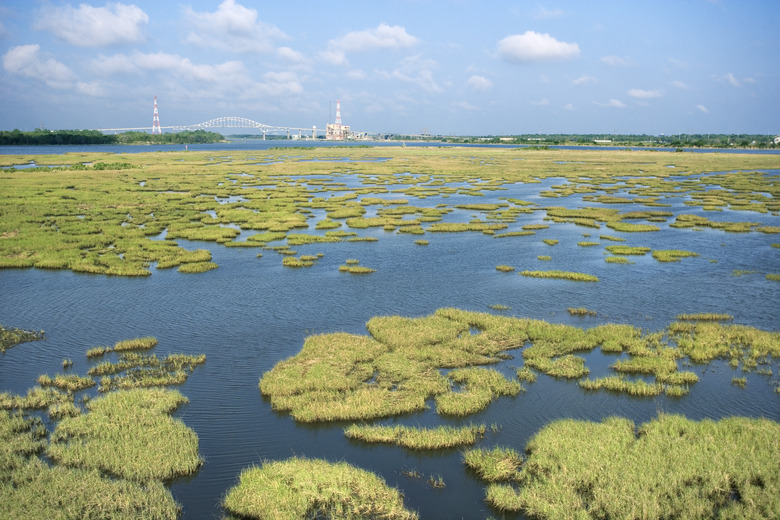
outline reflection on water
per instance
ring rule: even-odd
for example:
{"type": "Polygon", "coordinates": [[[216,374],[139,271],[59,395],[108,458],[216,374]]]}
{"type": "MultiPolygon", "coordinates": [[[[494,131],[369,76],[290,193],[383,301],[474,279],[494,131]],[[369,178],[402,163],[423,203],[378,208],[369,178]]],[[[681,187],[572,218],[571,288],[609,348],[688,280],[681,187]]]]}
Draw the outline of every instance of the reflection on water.
{"type": "MultiPolygon", "coordinates": [[[[280,254],[254,249],[227,248],[211,243],[178,241],[183,248],[208,248],[221,268],[198,275],[181,274],[173,270],[155,270],[151,277],[132,279],[29,269],[0,271],[0,324],[46,330],[47,341],[21,345],[0,356],[0,390],[24,393],[42,373],[61,373],[63,358],[73,359],[72,373],[84,374],[92,363],[84,355],[89,348],[143,335],[158,337],[157,356],[175,352],[207,355],[207,360],[180,389],[191,401],[175,414],[198,433],[205,464],[196,476],[172,483],[173,496],[184,506],[184,519],[220,517],[220,500],[246,466],[297,455],[342,460],[376,472],[403,491],[408,506],[419,511],[422,518],[481,518],[498,515],[483,503],[484,487],[463,465],[458,450],[427,453],[351,441],[343,438],[343,424],[298,426],[287,415],[274,413],[258,391],[259,377],[277,362],[298,352],[307,335],[341,331],[364,334],[366,321],[380,315],[423,316],[445,306],[487,312],[492,304],[510,307],[500,313],[588,327],[607,322],[631,323],[651,332],[664,329],[678,314],[704,312],[731,313],[735,322],[772,330],[779,329],[780,290],[764,274],[780,272],[780,259],[771,237],[761,233],[731,233],[672,229],[662,222],[660,232],[632,234],[557,224],[525,237],[495,238],[478,233],[428,233],[426,248],[413,244],[419,237],[374,229],[360,230],[360,235],[380,238],[377,242],[296,245],[299,254],[325,254],[312,268],[283,269],[280,254]],[[629,245],[696,251],[700,256],[669,264],[657,262],[650,255],[630,257],[632,264],[619,265],[604,263],[604,247],[578,247],[585,232],[596,242],[600,233],[624,237],[629,245]],[[598,284],[538,279],[495,271],[500,263],[522,269],[557,269],[598,275],[598,284]],[[348,257],[377,270],[369,276],[354,276],[337,271],[348,257]],[[565,309],[580,306],[599,313],[594,317],[571,317],[565,309]],[[447,487],[433,490],[425,481],[428,475],[441,475],[447,487]],[[420,472],[421,480],[403,476],[409,468],[420,472]],[[554,247],[542,243],[544,237],[560,240],[554,247]],[[539,255],[551,255],[552,261],[539,262],[539,255]]],[[[603,392],[582,392],[575,381],[556,380],[543,375],[518,396],[500,399],[483,412],[463,420],[440,418],[434,411],[381,421],[418,425],[482,423],[499,427],[487,433],[482,446],[503,445],[522,449],[529,438],[548,422],[565,417],[598,420],[617,414],[641,423],[661,412],[681,413],[692,418],[718,418],[731,415],[762,416],[780,420],[779,398],[772,387],[778,380],[776,363],[773,376],[734,371],[723,361],[691,368],[701,378],[684,398],[635,398],[603,392]],[[748,377],[746,390],[729,383],[735,375],[748,377]]],[[[487,193],[479,202],[497,201],[499,197],[515,197],[533,201],[557,179],[538,184],[508,186],[508,191],[487,193]]],[[[584,355],[593,377],[605,376],[617,356],[596,351],[584,355]]],[[[498,367],[508,375],[523,362],[519,349],[498,367]]],[[[740,213],[736,218],[776,226],[776,216],[740,213]]],[[[537,215],[523,215],[505,231],[542,221],[537,215]]],[[[434,207],[439,201],[455,206],[457,197],[444,200],[428,199],[423,205],[434,207]]],[[[676,198],[672,203],[690,214],[698,211],[676,198]]],[[[352,185],[356,178],[341,173],[334,180],[352,185]]],[[[580,203],[577,196],[554,201],[556,205],[580,203]]],[[[471,212],[455,212],[446,217],[455,220],[471,212]]]]}

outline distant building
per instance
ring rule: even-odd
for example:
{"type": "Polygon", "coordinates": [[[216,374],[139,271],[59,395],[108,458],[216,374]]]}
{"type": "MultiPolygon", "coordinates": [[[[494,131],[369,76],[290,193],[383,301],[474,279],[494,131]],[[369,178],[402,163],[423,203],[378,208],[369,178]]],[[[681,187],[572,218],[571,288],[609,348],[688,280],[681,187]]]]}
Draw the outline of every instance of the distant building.
{"type": "Polygon", "coordinates": [[[342,124],[340,109],[340,100],[337,100],[336,118],[334,123],[326,125],[326,134],[325,136],[327,140],[341,140],[350,139],[352,136],[350,126],[342,124]]]}
{"type": "Polygon", "coordinates": [[[775,137],[773,141],[775,145],[780,145],[780,135],[779,135],[775,137]]]}

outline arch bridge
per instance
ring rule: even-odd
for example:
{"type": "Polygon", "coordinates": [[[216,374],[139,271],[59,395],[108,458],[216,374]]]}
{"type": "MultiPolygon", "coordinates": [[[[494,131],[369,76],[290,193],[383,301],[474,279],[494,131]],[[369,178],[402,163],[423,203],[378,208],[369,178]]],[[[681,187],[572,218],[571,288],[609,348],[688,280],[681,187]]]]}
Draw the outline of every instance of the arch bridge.
{"type": "MultiPolygon", "coordinates": [[[[266,134],[282,134],[286,133],[289,139],[291,133],[297,133],[300,138],[304,132],[311,132],[311,138],[316,137],[316,126],[309,128],[288,127],[265,124],[247,118],[234,116],[226,116],[212,119],[201,123],[185,125],[160,126],[160,130],[181,131],[187,130],[192,131],[219,128],[236,128],[255,129],[260,131],[265,139],[266,134]]],[[[152,128],[150,127],[142,127],[138,128],[121,128],[97,129],[102,132],[148,131],[152,128]]]]}

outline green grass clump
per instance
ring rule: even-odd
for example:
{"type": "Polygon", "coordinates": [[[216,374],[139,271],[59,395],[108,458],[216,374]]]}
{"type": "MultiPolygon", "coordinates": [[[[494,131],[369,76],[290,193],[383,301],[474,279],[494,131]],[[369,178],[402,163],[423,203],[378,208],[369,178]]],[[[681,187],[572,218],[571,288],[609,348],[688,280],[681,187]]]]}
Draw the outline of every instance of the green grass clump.
{"type": "Polygon", "coordinates": [[[84,470],[47,464],[35,456],[45,449],[47,431],[39,419],[0,411],[0,515],[4,518],[117,518],[142,520],[148,518],[173,519],[178,517],[180,510],[168,489],[160,482],[151,481],[135,482],[102,476],[97,470],[84,470]]]}
{"type": "Polygon", "coordinates": [[[537,377],[536,373],[528,367],[524,366],[516,370],[517,376],[519,381],[525,381],[531,383],[535,382],[537,377]]]}
{"type": "Polygon", "coordinates": [[[459,368],[451,371],[448,376],[451,381],[461,385],[460,390],[447,392],[436,396],[436,404],[437,412],[442,415],[465,416],[473,414],[487,407],[491,401],[500,396],[514,396],[525,390],[518,381],[511,381],[507,379],[498,371],[485,368],[459,368]]]}
{"type": "Polygon", "coordinates": [[[314,265],[314,260],[306,260],[292,256],[285,256],[282,261],[282,265],[286,267],[297,268],[310,267],[314,265]]]}
{"type": "Polygon", "coordinates": [[[509,481],[516,477],[522,464],[522,456],[515,450],[510,448],[496,447],[492,449],[474,449],[466,451],[463,455],[465,465],[475,471],[481,480],[488,482],[494,482],[509,481]]]}
{"type": "Polygon", "coordinates": [[[46,455],[59,464],[86,469],[95,469],[130,480],[143,481],[151,479],[164,480],[194,473],[204,461],[198,456],[198,440],[196,434],[179,420],[172,419],[169,414],[188,400],[177,391],[158,389],[135,389],[110,393],[88,402],[88,413],[75,417],[62,419],[53,432],[46,455]]]}
{"type": "Polygon", "coordinates": [[[363,266],[351,265],[341,265],[338,270],[341,272],[345,272],[353,274],[369,274],[374,272],[377,270],[363,266]]]}
{"type": "Polygon", "coordinates": [[[579,382],[580,387],[586,390],[605,390],[625,393],[634,396],[653,396],[660,395],[664,390],[663,385],[658,383],[648,383],[643,380],[630,380],[622,376],[608,376],[596,379],[587,379],[579,382]]]}
{"type": "Polygon", "coordinates": [[[473,444],[483,437],[486,429],[484,425],[475,425],[459,427],[441,426],[433,428],[424,428],[399,425],[392,426],[372,425],[363,425],[353,424],[345,429],[344,433],[347,438],[359,440],[367,442],[392,444],[410,449],[427,450],[447,449],[473,444]]]}
{"type": "Polygon", "coordinates": [[[380,518],[388,520],[413,520],[418,518],[417,514],[404,508],[402,495],[398,490],[390,487],[376,474],[354,467],[344,462],[332,463],[317,459],[296,458],[266,462],[260,467],[252,467],[242,471],[238,484],[229,490],[223,502],[224,507],[231,513],[244,518],[311,518],[336,519],[380,518]]]}
{"type": "Polygon", "coordinates": [[[212,270],[218,268],[218,264],[211,262],[195,262],[191,263],[187,263],[183,264],[178,267],[177,271],[182,273],[193,274],[201,273],[212,270]]]}
{"type": "Polygon", "coordinates": [[[546,244],[552,246],[553,246],[559,243],[559,240],[555,239],[543,239],[542,241],[546,244]]]}
{"type": "Polygon", "coordinates": [[[538,260],[543,261],[551,261],[552,259],[552,257],[548,255],[538,255],[537,258],[538,260]]]}
{"type": "Polygon", "coordinates": [[[738,387],[743,389],[746,388],[747,382],[747,381],[746,377],[735,377],[731,379],[731,384],[738,387]]]}
{"type": "Polygon", "coordinates": [[[415,240],[415,242],[414,242],[416,245],[425,246],[429,244],[428,240],[420,239],[419,240],[415,240]]]}
{"type": "Polygon", "coordinates": [[[585,376],[589,373],[589,369],[585,365],[585,360],[578,356],[568,354],[563,356],[554,358],[546,357],[527,357],[525,361],[526,365],[553,377],[558,377],[572,379],[576,379],[585,376]]]}
{"type": "Polygon", "coordinates": [[[489,484],[485,500],[496,509],[542,519],[575,518],[688,518],[697,519],[720,518],[772,518],[778,510],[780,478],[776,462],[780,457],[780,447],[776,441],[780,436],[780,424],[767,419],[729,418],[718,420],[691,421],[681,416],[664,414],[637,428],[629,419],[611,418],[599,423],[566,419],[549,424],[533,437],[526,446],[526,461],[512,477],[518,486],[509,483],[489,484]]]}
{"type": "Polygon", "coordinates": [[[664,262],[676,262],[680,261],[680,258],[689,257],[694,257],[699,256],[698,254],[693,252],[681,250],[654,250],[652,253],[653,258],[659,261],[664,262]]]}
{"type": "Polygon", "coordinates": [[[615,255],[643,255],[652,250],[648,247],[630,246],[620,245],[610,245],[605,248],[606,250],[615,255]]]}
{"type": "Polygon", "coordinates": [[[607,263],[626,264],[631,263],[628,259],[622,256],[609,256],[604,258],[607,263]]]}
{"type": "Polygon", "coordinates": [[[514,267],[506,265],[498,265],[497,267],[496,265],[496,270],[502,272],[512,272],[516,269],[514,267]]]}
{"type": "Polygon", "coordinates": [[[44,340],[44,331],[25,330],[11,327],[7,327],[0,325],[0,353],[5,352],[5,350],[21,343],[44,340]]]}
{"type": "Polygon", "coordinates": [[[771,274],[768,274],[764,277],[768,280],[775,281],[780,281],[780,273],[770,273],[771,274]]]}
{"type": "Polygon", "coordinates": [[[607,227],[619,232],[651,232],[660,231],[660,228],[654,225],[648,224],[639,224],[629,223],[617,221],[607,222],[607,227]]]}
{"type": "Polygon", "coordinates": [[[542,278],[560,279],[587,282],[598,282],[599,280],[597,276],[581,273],[556,270],[544,271],[535,271],[525,270],[520,273],[522,276],[542,278]]]}
{"type": "Polygon", "coordinates": [[[570,315],[575,316],[596,316],[598,312],[590,310],[583,307],[577,308],[568,308],[567,310],[570,315]]]}
{"type": "Polygon", "coordinates": [[[676,319],[682,321],[733,321],[733,316],[728,314],[716,313],[696,313],[694,314],[681,314],[676,316],[676,319]]]}
{"type": "Polygon", "coordinates": [[[599,246],[600,244],[599,242],[585,241],[579,241],[577,245],[581,247],[588,247],[599,246]]]}
{"type": "Polygon", "coordinates": [[[141,337],[143,338],[138,338],[118,341],[112,349],[117,352],[122,352],[136,350],[147,350],[153,348],[158,344],[158,340],[153,337],[141,337]]]}
{"type": "Polygon", "coordinates": [[[74,374],[69,374],[65,375],[61,374],[56,374],[53,379],[47,375],[43,375],[38,378],[38,383],[40,386],[45,388],[50,386],[70,393],[74,393],[91,387],[97,383],[90,377],[85,377],[74,374]]]}
{"type": "Polygon", "coordinates": [[[100,346],[89,349],[86,353],[86,357],[89,358],[99,357],[114,350],[113,347],[104,346],[100,346]]]}

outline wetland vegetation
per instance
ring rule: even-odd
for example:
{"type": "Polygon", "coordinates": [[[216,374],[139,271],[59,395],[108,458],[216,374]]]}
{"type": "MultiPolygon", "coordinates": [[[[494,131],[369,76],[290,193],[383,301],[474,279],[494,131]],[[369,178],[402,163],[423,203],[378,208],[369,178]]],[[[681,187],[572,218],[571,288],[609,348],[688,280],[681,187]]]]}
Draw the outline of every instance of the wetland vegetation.
{"type": "MultiPolygon", "coordinates": [[[[542,518],[770,517],[778,509],[777,422],[739,418],[697,422],[664,413],[637,428],[627,417],[590,422],[558,419],[541,428],[526,446],[503,447],[499,424],[487,438],[483,419],[497,406],[506,412],[552,381],[588,398],[647,403],[690,400],[693,389],[712,392],[706,371],[726,370],[733,391],[748,395],[755,386],[777,386],[775,365],[780,356],[780,333],[742,324],[742,317],[720,312],[716,303],[675,308],[669,322],[645,328],[629,323],[611,323],[600,302],[579,297],[619,277],[629,281],[614,298],[632,300],[631,281],[641,278],[648,262],[658,269],[715,269],[710,248],[688,244],[686,236],[707,233],[726,243],[728,235],[770,237],[780,231],[767,217],[780,214],[777,156],[593,150],[406,148],[394,149],[380,162],[376,148],[332,149],[283,149],[221,154],[201,151],[115,155],[90,152],[34,157],[36,168],[9,168],[29,164],[33,156],[0,156],[0,239],[0,268],[71,272],[82,278],[127,277],[135,285],[186,272],[196,284],[222,273],[221,251],[250,250],[253,263],[275,259],[287,283],[308,273],[376,273],[369,277],[336,276],[341,285],[367,292],[392,271],[367,251],[383,241],[421,246],[432,262],[456,262],[469,240],[487,240],[502,252],[482,269],[501,281],[487,287],[491,313],[447,307],[421,313],[376,315],[365,323],[366,334],[349,332],[331,309],[332,322],[304,335],[299,353],[268,341],[269,362],[252,396],[277,419],[289,416],[295,435],[324,435],[333,427],[349,449],[425,453],[425,458],[456,456],[487,485],[486,500],[494,510],[542,518]],[[508,315],[520,302],[503,300],[496,287],[517,282],[570,292],[572,300],[550,310],[551,321],[508,315]],[[513,190],[543,183],[536,193],[515,194],[513,190]],[[667,246],[657,236],[683,237],[667,246]],[[575,284],[557,280],[602,281],[598,284],[575,284]],[[552,270],[532,270],[539,260],[552,270]]],[[[175,391],[206,358],[204,354],[155,354],[157,338],[144,337],[57,355],[70,362],[46,371],[26,393],[0,392],[0,517],[54,517],[59,498],[65,496],[74,517],[176,518],[182,511],[166,485],[197,474],[204,462],[196,433],[184,424],[188,385],[175,391]]],[[[418,518],[399,491],[379,476],[350,463],[295,456],[286,460],[243,460],[233,488],[219,490],[220,507],[239,517],[264,518],[270,513],[341,518],[418,518]]],[[[776,255],[766,260],[739,280],[759,287],[777,280],[776,255]]],[[[0,350],[44,337],[42,332],[0,328],[0,350]]],[[[450,475],[427,470],[430,494],[450,491],[450,475]]],[[[308,305],[340,309],[343,300],[309,300],[306,293],[295,293],[297,311],[308,305]]],[[[242,348],[220,322],[219,356],[242,348]]],[[[387,250],[403,271],[415,271],[401,248],[387,250]]],[[[250,290],[233,295],[248,307],[262,305],[250,290]]],[[[290,442],[270,455],[281,459],[301,449],[290,442]]],[[[240,340],[264,345],[265,337],[254,329],[240,340]]],[[[461,266],[458,281],[483,274],[461,266]]],[[[216,304],[204,298],[197,303],[217,315],[216,304]]]]}

